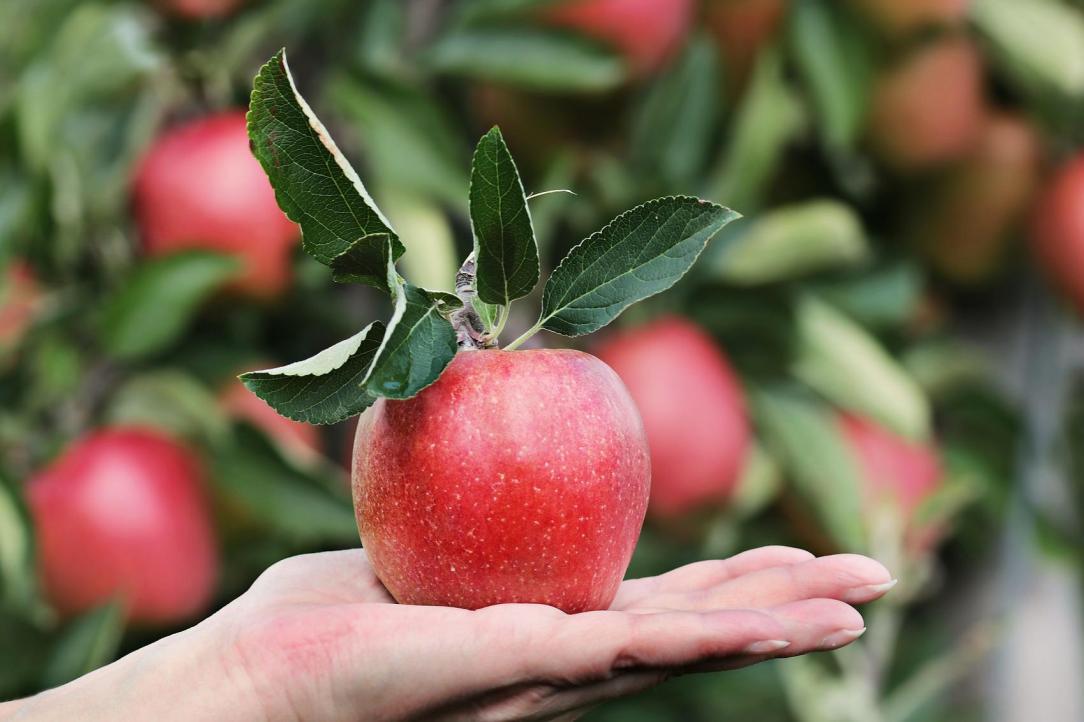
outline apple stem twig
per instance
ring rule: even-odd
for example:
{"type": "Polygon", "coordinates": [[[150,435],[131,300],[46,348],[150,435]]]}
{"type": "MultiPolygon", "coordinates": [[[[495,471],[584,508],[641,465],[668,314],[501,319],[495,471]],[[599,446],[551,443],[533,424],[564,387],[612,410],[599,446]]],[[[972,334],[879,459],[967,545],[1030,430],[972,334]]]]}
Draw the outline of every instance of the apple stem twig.
{"type": "Polygon", "coordinates": [[[536,323],[519,337],[506,346],[504,350],[511,351],[516,349],[533,336],[541,329],[541,323],[536,323]]]}

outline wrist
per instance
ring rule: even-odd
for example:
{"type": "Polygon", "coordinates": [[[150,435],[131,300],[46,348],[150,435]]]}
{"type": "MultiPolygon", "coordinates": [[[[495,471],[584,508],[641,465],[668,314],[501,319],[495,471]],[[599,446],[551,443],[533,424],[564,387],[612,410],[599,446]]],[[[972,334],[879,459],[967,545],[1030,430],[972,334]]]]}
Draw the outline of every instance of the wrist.
{"type": "Polygon", "coordinates": [[[179,632],[133,652],[119,660],[62,686],[26,699],[0,706],[0,721],[7,722],[30,720],[41,722],[80,720],[87,722],[145,719],[167,722],[171,720],[212,719],[231,722],[244,707],[240,698],[248,694],[224,668],[215,618],[211,617],[195,627],[179,632]]]}

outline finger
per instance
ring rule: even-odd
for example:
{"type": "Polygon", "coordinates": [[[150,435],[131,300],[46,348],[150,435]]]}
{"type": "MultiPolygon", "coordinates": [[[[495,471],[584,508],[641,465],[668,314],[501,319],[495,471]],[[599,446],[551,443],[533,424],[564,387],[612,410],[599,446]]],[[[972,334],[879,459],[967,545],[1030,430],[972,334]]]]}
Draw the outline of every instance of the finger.
{"type": "Polygon", "coordinates": [[[363,602],[380,603],[389,603],[394,601],[375,575],[366,553],[362,548],[297,555],[272,564],[254,583],[253,590],[259,593],[265,592],[291,596],[303,595],[307,602],[338,604],[363,602]]]}
{"type": "Polygon", "coordinates": [[[765,654],[744,655],[697,665],[685,671],[702,672],[726,670],[749,666],[772,658],[791,657],[818,651],[829,651],[849,644],[862,636],[865,630],[865,623],[860,613],[848,604],[833,599],[813,599],[781,605],[767,611],[784,626],[786,637],[791,643],[784,648],[765,654]]]}
{"type": "Polygon", "coordinates": [[[782,546],[768,546],[747,551],[723,560],[709,560],[693,563],[659,576],[626,581],[622,584],[611,609],[627,609],[654,595],[662,593],[678,593],[706,589],[747,574],[765,569],[804,562],[815,558],[810,552],[797,548],[782,546]]]}
{"type": "Polygon", "coordinates": [[[786,645],[785,630],[781,623],[765,612],[752,610],[729,610],[718,612],[697,613],[668,611],[652,614],[629,614],[613,612],[598,612],[573,615],[552,625],[549,634],[552,642],[539,650],[530,672],[545,680],[570,686],[608,679],[616,671],[677,669],[704,661],[758,651],[778,649],[786,645]]]}
{"type": "Polygon", "coordinates": [[[845,554],[819,558],[796,564],[774,567],[753,572],[722,583],[715,587],[686,593],[656,595],[642,602],[656,607],[686,610],[700,610],[734,608],[766,608],[801,600],[821,598],[835,599],[855,604],[870,602],[884,595],[895,583],[887,569],[877,561],[858,555],[845,554]]]}
{"type": "Polygon", "coordinates": [[[607,701],[640,693],[652,688],[663,682],[671,675],[667,672],[648,670],[622,673],[610,679],[557,692],[548,700],[540,718],[560,722],[575,720],[591,708],[607,701]]]}

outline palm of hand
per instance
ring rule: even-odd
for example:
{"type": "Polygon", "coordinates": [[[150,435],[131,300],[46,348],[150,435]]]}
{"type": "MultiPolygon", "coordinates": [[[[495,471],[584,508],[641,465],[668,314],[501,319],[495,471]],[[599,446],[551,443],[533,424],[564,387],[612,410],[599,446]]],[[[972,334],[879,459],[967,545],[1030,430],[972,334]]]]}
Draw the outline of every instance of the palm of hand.
{"type": "Polygon", "coordinates": [[[892,585],[889,573],[878,562],[852,554],[814,559],[808,552],[784,547],[766,547],[725,560],[695,563],[661,576],[624,582],[610,610],[569,615],[544,605],[507,604],[477,610],[397,605],[379,582],[361,549],[293,557],[273,566],[241,597],[210,620],[225,627],[222,655],[227,674],[252,695],[269,720],[535,720],[572,719],[595,703],[648,688],[674,674],[742,666],[767,659],[842,646],[862,634],[862,616],[850,605],[874,600],[892,585]]]}

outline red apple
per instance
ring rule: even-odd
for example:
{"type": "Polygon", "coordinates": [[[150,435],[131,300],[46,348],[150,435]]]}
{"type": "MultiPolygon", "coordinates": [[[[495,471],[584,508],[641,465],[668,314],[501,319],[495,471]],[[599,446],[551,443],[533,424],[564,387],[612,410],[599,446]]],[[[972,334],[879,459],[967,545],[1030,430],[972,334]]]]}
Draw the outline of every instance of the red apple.
{"type": "Polygon", "coordinates": [[[408,401],[379,400],[361,417],[356,434],[352,477],[355,506],[361,538],[377,573],[392,595],[402,603],[479,608],[497,603],[516,602],[549,604],[570,613],[606,608],[611,603],[631,557],[645,513],[650,485],[650,462],[643,427],[633,401],[615,373],[595,357],[574,350],[461,351],[436,382],[408,401]]]}
{"type": "Polygon", "coordinates": [[[548,24],[572,29],[611,45],[624,56],[634,73],[641,75],[656,71],[669,60],[680,47],[689,32],[695,7],[693,0],[565,0],[545,9],[544,18],[548,24]]]}
{"type": "Polygon", "coordinates": [[[915,207],[909,210],[909,236],[939,273],[956,283],[973,284],[987,280],[1001,268],[1014,230],[1019,227],[1031,205],[1039,180],[1042,150],[1040,137],[1032,125],[1021,117],[1003,112],[994,112],[984,121],[977,144],[971,152],[939,178],[927,185],[928,191],[921,194],[915,207]]]}
{"type": "Polygon", "coordinates": [[[40,306],[42,292],[31,267],[23,261],[15,260],[8,265],[0,282],[0,350],[11,349],[18,345],[27,329],[32,322],[40,306]]]}
{"type": "Polygon", "coordinates": [[[1036,209],[1031,237],[1036,256],[1050,278],[1074,305],[1080,314],[1084,315],[1084,153],[1080,153],[1062,166],[1042,192],[1036,209]]]}
{"type": "Polygon", "coordinates": [[[737,90],[744,86],[754,66],[759,52],[779,32],[787,7],[787,0],[713,0],[707,4],[705,22],[718,44],[726,65],[728,77],[733,88],[737,90]]]}
{"type": "Polygon", "coordinates": [[[158,432],[137,427],[120,427],[96,431],[71,446],[58,460],[27,482],[28,501],[38,535],[40,571],[48,597],[60,613],[74,614],[106,602],[119,595],[125,598],[129,620],[141,623],[166,624],[184,621],[204,609],[212,597],[217,570],[217,555],[209,508],[203,495],[201,470],[193,453],[158,432]]]}
{"type": "MultiPolygon", "coordinates": [[[[232,418],[245,421],[259,429],[279,447],[285,454],[302,463],[310,463],[322,455],[322,447],[320,433],[317,427],[289,419],[278,414],[274,409],[236,380],[227,385],[219,395],[220,404],[232,418]]],[[[254,364],[265,369],[275,364],[254,364]]]]}
{"type": "Polygon", "coordinates": [[[196,120],[169,131],[155,142],[138,167],[133,189],[134,205],[147,255],[158,256],[184,249],[200,248],[235,255],[243,264],[236,286],[239,291],[255,297],[270,298],[283,291],[290,282],[290,255],[298,237],[298,227],[283,214],[276,202],[272,188],[258,161],[250,152],[244,111],[231,111],[196,120]]]}
{"type": "Polygon", "coordinates": [[[868,121],[868,134],[873,151],[887,164],[898,171],[924,170],[959,159],[973,148],[981,130],[984,111],[982,61],[972,41],[962,37],[949,37],[921,47],[884,71],[876,81],[868,121]]]}
{"type": "Polygon", "coordinates": [[[598,350],[599,357],[613,368],[624,381],[641,412],[651,450],[652,486],[649,514],[660,519],[677,518],[701,506],[723,504],[733,492],[742,470],[751,435],[741,385],[725,357],[712,340],[692,322],[676,317],[666,317],[648,325],[614,336],[598,350]]]}
{"type": "Polygon", "coordinates": [[[926,28],[935,27],[948,27],[962,24],[966,20],[971,0],[850,0],[851,4],[872,23],[891,37],[906,37],[926,28]]]}
{"type": "Polygon", "coordinates": [[[159,6],[177,16],[192,20],[196,20],[222,17],[232,12],[245,1],[243,0],[157,0],[159,6]]]}
{"type": "Polygon", "coordinates": [[[867,507],[871,509],[883,504],[890,504],[899,511],[911,549],[929,549],[936,539],[937,530],[919,525],[915,518],[919,507],[942,486],[942,472],[939,457],[935,450],[926,444],[910,441],[869,420],[851,415],[841,415],[839,421],[841,431],[853,454],[863,483],[862,493],[867,507]]]}

